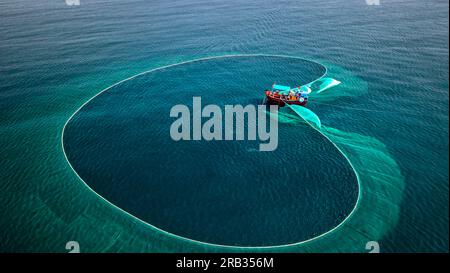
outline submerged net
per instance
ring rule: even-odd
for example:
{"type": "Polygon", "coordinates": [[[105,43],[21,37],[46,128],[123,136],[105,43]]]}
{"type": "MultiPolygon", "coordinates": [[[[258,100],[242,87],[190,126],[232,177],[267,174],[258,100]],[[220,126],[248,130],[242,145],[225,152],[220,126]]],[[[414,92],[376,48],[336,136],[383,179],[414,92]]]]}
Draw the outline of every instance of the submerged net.
{"type": "Polygon", "coordinates": [[[369,241],[375,241],[379,240],[391,229],[397,224],[404,185],[404,179],[396,162],[389,153],[385,145],[376,139],[371,137],[349,132],[345,132],[332,127],[322,126],[319,132],[337,146],[340,151],[348,160],[356,172],[360,189],[359,200],[353,213],[347,222],[342,225],[340,229],[336,233],[337,238],[341,241],[337,246],[333,244],[329,249],[334,249],[337,251],[348,251],[346,244],[362,247],[357,251],[365,251],[365,244],[369,241]]]}
{"type": "Polygon", "coordinates": [[[355,97],[367,94],[368,90],[367,82],[349,71],[338,66],[330,64],[326,64],[327,68],[328,68],[326,76],[306,85],[311,86],[312,92],[309,96],[309,102],[312,102],[316,105],[326,104],[329,102],[333,102],[345,98],[355,97]],[[340,81],[336,79],[345,79],[345,81],[340,81]]]}
{"type": "Polygon", "coordinates": [[[322,78],[309,84],[307,86],[311,88],[317,94],[336,86],[340,84],[341,82],[335,79],[331,78],[322,78]]]}
{"type": "Polygon", "coordinates": [[[299,116],[301,117],[306,121],[312,126],[318,129],[322,128],[321,127],[321,122],[318,116],[313,112],[307,108],[301,106],[295,105],[289,105],[292,110],[299,116]]]}
{"type": "MultiPolygon", "coordinates": [[[[302,244],[292,246],[286,251],[317,252],[367,252],[366,243],[379,240],[391,229],[395,226],[398,220],[404,185],[404,179],[396,162],[389,153],[385,145],[375,138],[341,130],[323,125],[317,115],[309,109],[294,105],[287,105],[290,111],[332,143],[347,160],[354,170],[359,187],[359,195],[357,203],[354,209],[347,219],[333,231],[323,236],[302,244]]],[[[337,81],[330,78],[325,78],[310,85],[313,90],[312,96],[318,101],[327,101],[350,95],[354,88],[346,89],[333,89],[333,91],[325,91],[336,85],[337,81]],[[324,92],[319,96],[319,91],[324,92]],[[325,94],[325,98],[320,97],[325,94]]],[[[359,87],[366,87],[361,80],[352,78],[354,82],[359,83],[359,87]]],[[[362,94],[360,89],[357,94],[362,94]]]]}
{"type": "MultiPolygon", "coordinates": [[[[79,230],[92,229],[92,219],[104,219],[95,225],[102,227],[102,232],[92,234],[95,238],[100,237],[100,244],[93,245],[87,240],[84,244],[92,245],[88,249],[95,251],[123,251],[144,252],[155,251],[204,252],[208,251],[219,252],[258,252],[280,251],[293,252],[366,252],[365,246],[368,241],[378,240],[394,227],[398,219],[400,203],[404,186],[404,181],[398,165],[390,155],[385,145],[375,138],[345,131],[323,125],[318,116],[311,110],[301,107],[292,111],[279,111],[279,121],[294,124],[305,122],[318,132],[318,138],[323,137],[334,144],[352,166],[357,176],[360,191],[357,205],[352,213],[346,221],[332,232],[318,238],[299,244],[270,248],[253,248],[249,249],[236,247],[228,248],[175,238],[155,229],[151,229],[134,219],[131,225],[129,219],[117,213],[112,213],[110,209],[100,206],[87,206],[85,214],[71,221],[73,229],[69,229],[70,234],[80,234],[79,230]],[[98,215],[100,210],[103,217],[93,217],[98,215]]],[[[331,65],[326,65],[329,69],[326,77],[309,84],[312,90],[309,99],[310,103],[319,105],[338,100],[344,97],[353,97],[367,93],[367,83],[344,69],[331,65]],[[340,85],[334,78],[344,80],[340,85]]],[[[61,225],[66,224],[57,219],[61,225]]],[[[288,110],[293,108],[284,107],[288,110]]]]}

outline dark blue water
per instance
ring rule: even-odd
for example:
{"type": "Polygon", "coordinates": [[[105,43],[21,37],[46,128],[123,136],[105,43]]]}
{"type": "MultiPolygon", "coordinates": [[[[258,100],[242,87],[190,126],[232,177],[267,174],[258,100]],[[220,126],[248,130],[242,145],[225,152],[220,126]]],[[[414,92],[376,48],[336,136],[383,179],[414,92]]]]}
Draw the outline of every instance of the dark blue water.
{"type": "Polygon", "coordinates": [[[369,93],[339,105],[342,115],[333,117],[333,125],[338,128],[375,137],[385,144],[405,176],[405,185],[399,221],[380,241],[383,252],[421,252],[448,251],[448,1],[381,1],[381,6],[368,6],[361,0],[341,1],[211,1],[82,1],[79,7],[67,7],[63,1],[44,3],[31,1],[8,1],[0,3],[0,124],[2,151],[0,174],[1,182],[2,230],[0,237],[2,251],[65,251],[63,247],[66,241],[77,238],[88,251],[171,251],[185,249],[176,242],[162,243],[160,238],[131,220],[112,210],[82,185],[65,161],[60,144],[61,130],[67,119],[83,103],[101,90],[118,81],[153,67],[208,55],[221,55],[225,53],[265,53],[285,54],[323,60],[341,66],[358,75],[368,83],[369,93]],[[151,236],[152,244],[143,243],[151,236]]]}

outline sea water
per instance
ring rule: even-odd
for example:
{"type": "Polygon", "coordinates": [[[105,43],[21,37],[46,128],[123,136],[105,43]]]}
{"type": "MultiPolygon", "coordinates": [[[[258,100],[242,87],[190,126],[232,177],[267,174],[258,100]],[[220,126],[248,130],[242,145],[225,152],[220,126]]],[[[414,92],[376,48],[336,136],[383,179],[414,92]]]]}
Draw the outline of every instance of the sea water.
{"type": "MultiPolygon", "coordinates": [[[[368,92],[363,96],[345,98],[337,102],[319,101],[312,109],[338,129],[373,137],[397,162],[405,181],[397,223],[377,239],[383,252],[423,252],[448,251],[448,1],[380,1],[380,5],[367,5],[365,1],[283,1],[167,1],[156,3],[145,1],[80,1],[80,6],[68,6],[64,2],[8,1],[0,3],[0,72],[0,124],[2,151],[0,170],[1,186],[1,216],[0,251],[41,251],[64,252],[66,242],[76,240],[84,251],[118,252],[123,251],[218,251],[222,249],[171,238],[114,209],[84,186],[68,164],[61,149],[61,131],[68,118],[86,101],[103,89],[119,81],[149,69],[198,57],[238,53],[274,53],[305,57],[344,67],[367,82],[368,92]]],[[[341,251],[365,251],[363,242],[356,241],[341,251]]],[[[324,248],[311,246],[307,251],[338,251],[331,244],[324,248]]],[[[301,248],[283,251],[306,251],[301,248]]],[[[340,238],[335,238],[335,245],[339,246],[340,238]]]]}

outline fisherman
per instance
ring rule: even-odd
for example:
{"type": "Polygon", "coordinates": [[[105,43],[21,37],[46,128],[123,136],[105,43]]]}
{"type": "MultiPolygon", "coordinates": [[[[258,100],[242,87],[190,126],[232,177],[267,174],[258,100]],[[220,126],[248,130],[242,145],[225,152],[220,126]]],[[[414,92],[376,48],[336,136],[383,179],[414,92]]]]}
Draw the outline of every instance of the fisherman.
{"type": "Polygon", "coordinates": [[[291,89],[289,92],[289,97],[288,95],[289,100],[296,100],[295,94],[291,89]]]}

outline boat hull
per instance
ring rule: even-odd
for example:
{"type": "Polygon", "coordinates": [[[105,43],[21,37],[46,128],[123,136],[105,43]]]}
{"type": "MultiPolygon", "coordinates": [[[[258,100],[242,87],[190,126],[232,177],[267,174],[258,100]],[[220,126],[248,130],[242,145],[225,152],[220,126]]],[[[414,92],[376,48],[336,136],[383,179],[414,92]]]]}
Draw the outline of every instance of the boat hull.
{"type": "Polygon", "coordinates": [[[302,102],[298,100],[291,100],[283,99],[279,96],[274,95],[272,92],[268,91],[266,91],[266,95],[267,103],[273,105],[279,105],[280,107],[284,107],[286,104],[293,105],[305,106],[307,104],[307,100],[302,101],[302,102]]]}

